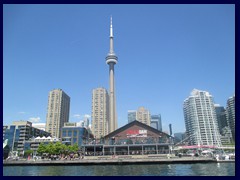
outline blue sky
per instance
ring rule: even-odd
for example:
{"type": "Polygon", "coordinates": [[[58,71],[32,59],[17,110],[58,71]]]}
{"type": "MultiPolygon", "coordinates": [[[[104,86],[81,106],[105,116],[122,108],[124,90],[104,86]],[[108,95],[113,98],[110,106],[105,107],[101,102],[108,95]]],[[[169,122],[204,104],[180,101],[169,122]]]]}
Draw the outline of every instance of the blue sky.
{"type": "Polygon", "coordinates": [[[183,102],[194,88],[210,92],[213,96],[216,103],[225,106],[228,98],[234,94],[235,90],[235,5],[229,5],[156,5],[28,5],[3,5],[3,124],[10,124],[15,120],[30,120],[36,122],[46,122],[47,104],[49,91],[55,88],[61,88],[71,97],[70,114],[70,122],[77,122],[81,120],[84,114],[91,115],[91,107],[92,89],[99,87],[109,88],[109,81],[108,66],[105,62],[105,58],[109,50],[109,36],[110,16],[113,16],[114,44],[114,50],[118,57],[118,63],[115,67],[115,82],[118,122],[119,128],[127,123],[127,110],[135,110],[141,106],[145,107],[153,114],[161,114],[162,118],[163,130],[168,132],[168,123],[172,124],[173,133],[185,131],[183,112],[183,102]]]}

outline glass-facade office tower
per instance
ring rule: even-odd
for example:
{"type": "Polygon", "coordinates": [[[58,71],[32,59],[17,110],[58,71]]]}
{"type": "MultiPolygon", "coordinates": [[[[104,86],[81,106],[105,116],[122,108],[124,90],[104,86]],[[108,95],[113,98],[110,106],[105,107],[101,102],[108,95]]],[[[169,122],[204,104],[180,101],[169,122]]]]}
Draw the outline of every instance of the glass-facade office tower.
{"type": "Polygon", "coordinates": [[[78,128],[77,123],[65,123],[63,128],[62,129],[62,143],[66,144],[67,145],[71,145],[78,144],[76,145],[80,146],[84,144],[89,142],[89,140],[93,138],[92,134],[90,134],[88,130],[84,127],[79,127],[78,128]]]}
{"type": "Polygon", "coordinates": [[[159,130],[159,131],[163,131],[162,130],[161,115],[160,114],[158,115],[151,115],[151,127],[152,127],[159,130]]]}
{"type": "Polygon", "coordinates": [[[215,106],[214,104],[217,118],[217,120],[220,134],[222,134],[222,129],[227,126],[228,126],[226,115],[226,111],[224,107],[219,105],[220,104],[215,104],[215,106]]]}
{"type": "Polygon", "coordinates": [[[185,133],[180,132],[178,133],[174,133],[174,142],[177,143],[183,142],[183,141],[185,137],[185,133]]]}
{"type": "Polygon", "coordinates": [[[129,123],[136,120],[136,110],[128,110],[128,123],[129,123]]]}
{"type": "Polygon", "coordinates": [[[108,134],[109,132],[109,126],[108,128],[109,122],[109,98],[107,90],[104,88],[97,88],[92,91],[92,132],[96,138],[100,138],[108,134]]]}
{"type": "Polygon", "coordinates": [[[70,97],[61,89],[55,89],[49,92],[48,101],[48,106],[47,115],[46,120],[47,118],[46,127],[46,131],[51,133],[53,137],[61,138],[61,128],[63,127],[64,123],[69,121],[70,101],[70,97]]]}
{"type": "Polygon", "coordinates": [[[227,113],[227,120],[232,133],[233,139],[235,142],[235,94],[227,100],[226,115],[227,113]]]}
{"type": "Polygon", "coordinates": [[[191,96],[184,100],[183,108],[184,112],[184,117],[186,129],[187,137],[189,137],[189,141],[190,145],[212,145],[221,146],[220,134],[219,131],[215,109],[212,95],[208,94],[210,93],[208,92],[195,89],[191,92],[191,96]]]}

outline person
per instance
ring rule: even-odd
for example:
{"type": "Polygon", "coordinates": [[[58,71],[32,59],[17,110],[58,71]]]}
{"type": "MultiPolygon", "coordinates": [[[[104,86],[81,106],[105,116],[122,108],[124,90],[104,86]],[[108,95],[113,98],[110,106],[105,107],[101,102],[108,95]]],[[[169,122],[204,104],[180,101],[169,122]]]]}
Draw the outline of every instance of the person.
{"type": "Polygon", "coordinates": [[[167,154],[167,158],[170,159],[170,154],[167,154]]]}

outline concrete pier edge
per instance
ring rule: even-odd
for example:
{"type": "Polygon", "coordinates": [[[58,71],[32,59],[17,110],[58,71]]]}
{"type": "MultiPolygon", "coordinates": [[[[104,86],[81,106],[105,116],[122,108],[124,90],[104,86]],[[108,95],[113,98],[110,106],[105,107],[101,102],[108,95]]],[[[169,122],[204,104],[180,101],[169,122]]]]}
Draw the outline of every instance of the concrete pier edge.
{"type": "Polygon", "coordinates": [[[42,160],[32,161],[34,160],[27,161],[29,160],[23,161],[22,160],[16,161],[3,161],[3,166],[52,166],[73,165],[116,165],[137,164],[175,164],[179,163],[183,164],[190,163],[210,163],[231,162],[235,162],[235,160],[226,160],[218,161],[214,159],[210,158],[194,158],[191,157],[187,158],[179,158],[159,159],[158,158],[152,159],[105,159],[107,160],[101,159],[90,159],[70,160],[52,160],[54,161],[48,160],[42,160]]]}

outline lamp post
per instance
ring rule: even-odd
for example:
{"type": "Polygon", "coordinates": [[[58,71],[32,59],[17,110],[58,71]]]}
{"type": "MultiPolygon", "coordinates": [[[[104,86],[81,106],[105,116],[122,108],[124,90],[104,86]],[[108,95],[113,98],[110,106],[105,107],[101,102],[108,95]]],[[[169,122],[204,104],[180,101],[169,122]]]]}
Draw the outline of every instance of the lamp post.
{"type": "Polygon", "coordinates": [[[96,140],[95,136],[93,141],[94,145],[94,157],[96,154],[96,140]]]}

